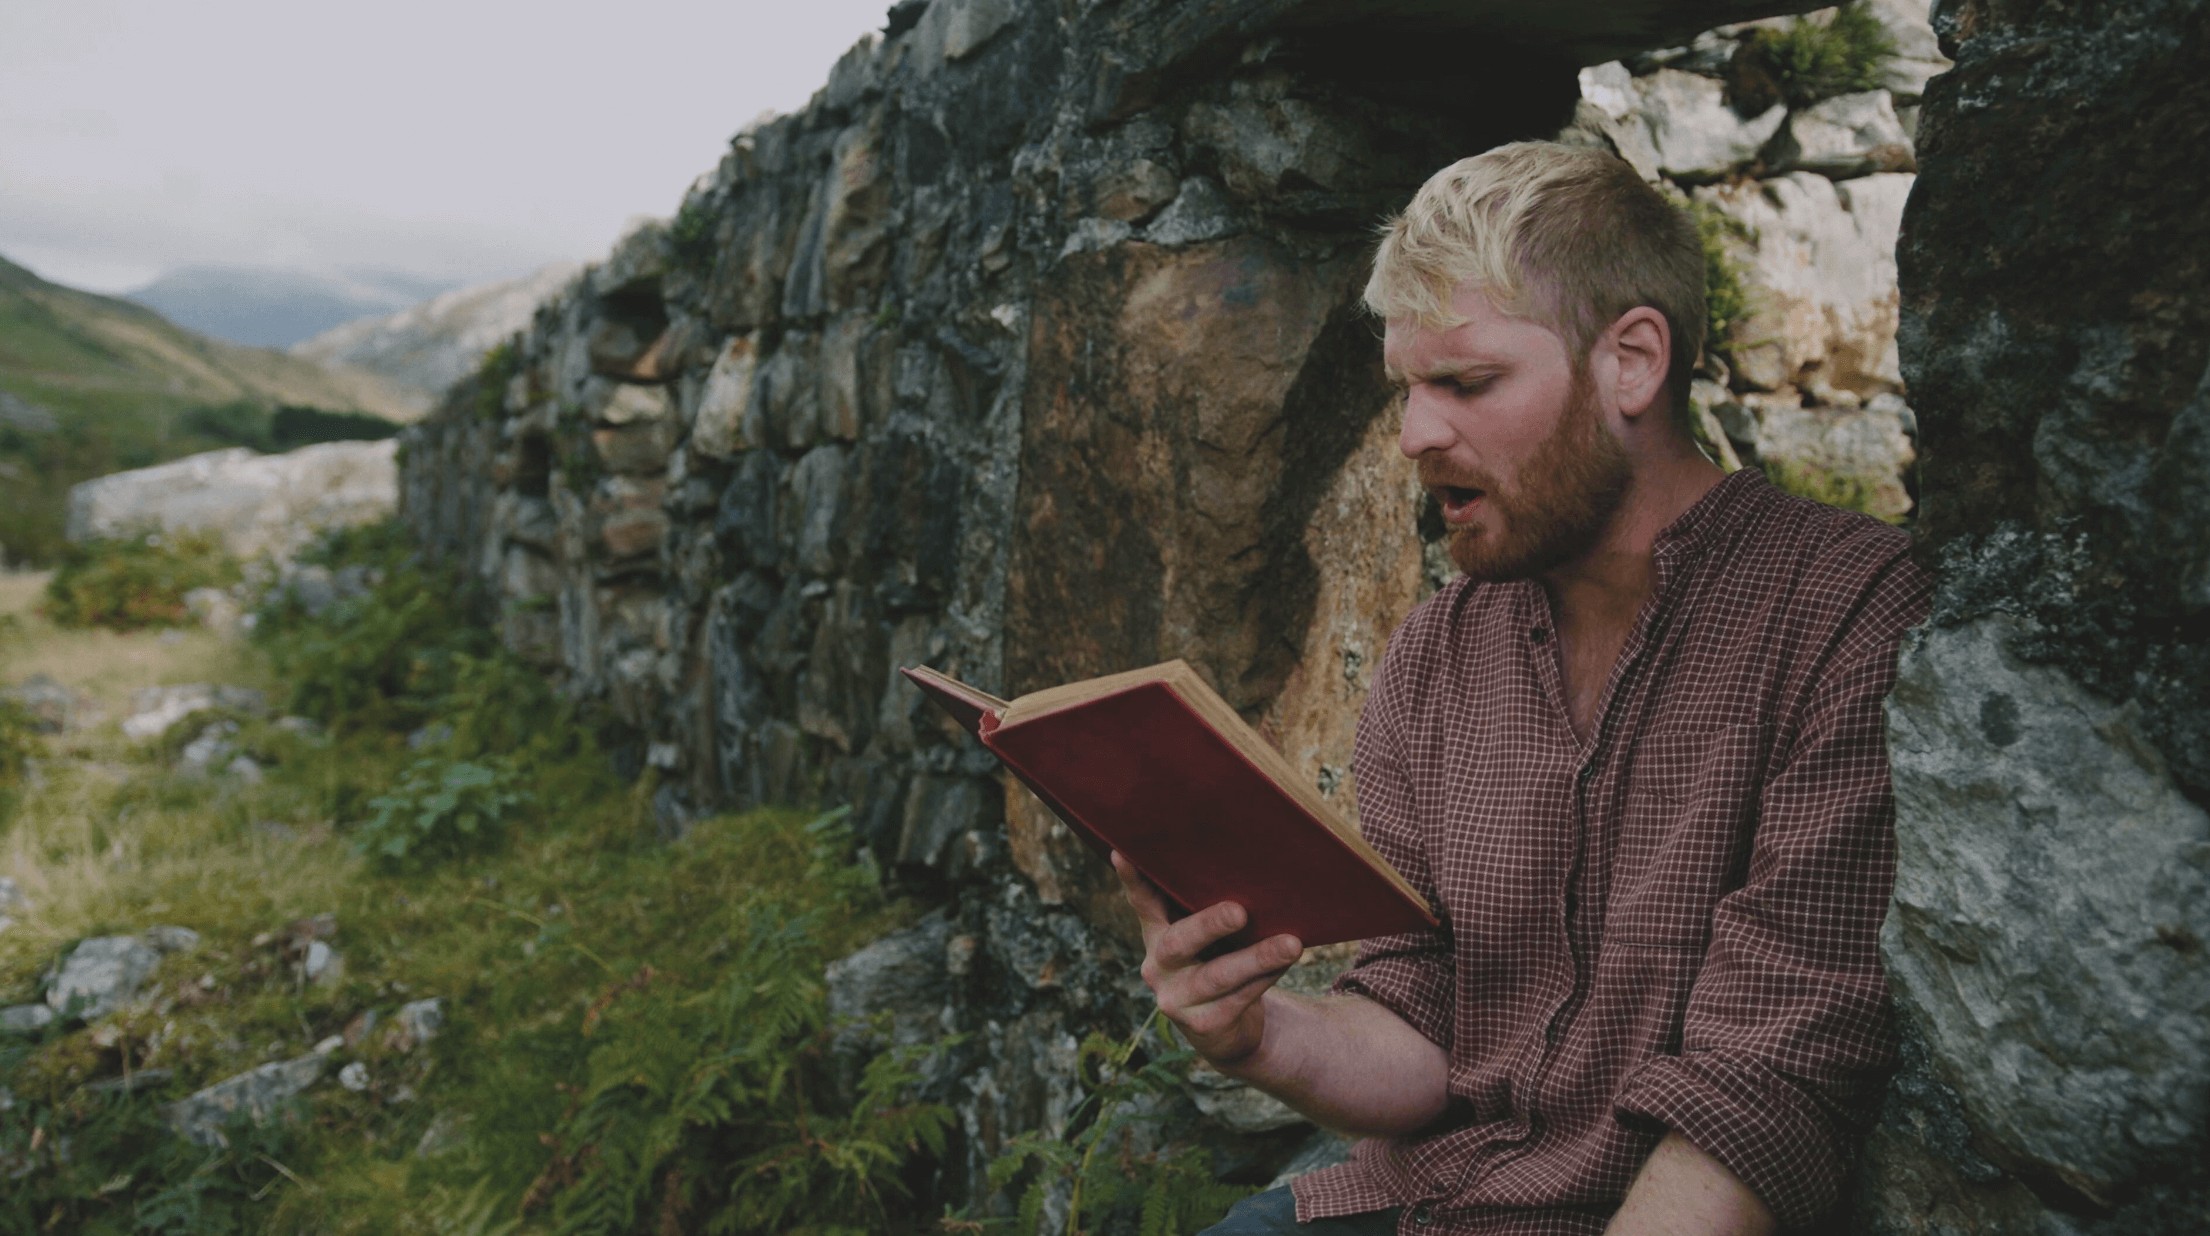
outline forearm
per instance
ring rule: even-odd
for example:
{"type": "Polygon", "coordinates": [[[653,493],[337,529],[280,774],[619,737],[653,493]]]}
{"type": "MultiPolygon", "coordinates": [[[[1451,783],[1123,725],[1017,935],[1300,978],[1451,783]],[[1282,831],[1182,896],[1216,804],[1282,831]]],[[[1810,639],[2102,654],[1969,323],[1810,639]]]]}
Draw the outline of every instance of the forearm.
{"type": "Polygon", "coordinates": [[[1778,1226],[1772,1210],[1732,1172],[1678,1133],[1669,1133],[1652,1153],[1607,1230],[1607,1236],[1769,1236],[1778,1226]]]}
{"type": "Polygon", "coordinates": [[[1447,1105],[1448,1056],[1444,1050],[1380,1004],[1357,996],[1310,997],[1275,989],[1263,995],[1265,1023],[1259,1047],[1245,1058],[1220,1066],[1222,1071],[1268,1092],[1322,1126],[1356,1135],[1391,1136],[1410,1134],[1436,1121],[1447,1105]]]}

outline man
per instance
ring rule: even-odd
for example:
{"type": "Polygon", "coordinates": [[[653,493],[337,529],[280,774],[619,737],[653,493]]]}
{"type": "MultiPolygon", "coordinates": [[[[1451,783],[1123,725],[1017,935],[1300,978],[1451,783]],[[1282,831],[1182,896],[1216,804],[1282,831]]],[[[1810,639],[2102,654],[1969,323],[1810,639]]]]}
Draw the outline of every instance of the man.
{"type": "Polygon", "coordinates": [[[1779,493],[1752,469],[1724,476],[1693,445],[1686,397],[1705,322],[1703,255],[1690,222],[1615,157],[1546,143],[1523,143],[1464,160],[1434,176],[1384,235],[1365,300],[1386,323],[1384,362],[1405,393],[1401,447],[1444,512],[1460,577],[1417,608],[1392,637],[1359,724],[1355,769],[1361,831],[1438,908],[1439,930],[1367,941],[1331,996],[1314,999],[1272,989],[1301,946],[1281,936],[1208,961],[1204,950],[1243,921],[1231,903],[1170,923],[1158,894],[1115,857],[1147,939],[1144,977],[1197,1053],[1329,1127],[1366,1136],[1349,1163],[1308,1176],[1286,1189],[1243,1203],[1213,1232],[1751,1234],[1806,1224],[1832,1206],[1894,1048],[1876,939],[1892,883],[1892,813],[1881,717],[1901,633],[1924,615],[1928,585],[1894,528],[1779,493]]]}

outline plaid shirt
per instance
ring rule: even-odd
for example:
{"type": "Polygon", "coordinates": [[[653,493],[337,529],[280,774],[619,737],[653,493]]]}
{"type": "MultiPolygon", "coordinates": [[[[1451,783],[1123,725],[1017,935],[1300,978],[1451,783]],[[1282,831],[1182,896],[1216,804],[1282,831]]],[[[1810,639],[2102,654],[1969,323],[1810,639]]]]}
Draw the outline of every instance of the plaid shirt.
{"type": "Polygon", "coordinates": [[[1553,615],[1539,584],[1453,582],[1415,610],[1394,635],[1359,724],[1354,775],[1363,835],[1437,905],[1445,925],[1434,931],[1369,940],[1336,989],[1378,1001],[1449,1052],[1449,1113],[1417,1137],[1361,1142],[1351,1161],[1295,1182],[1300,1221],[1402,1205],[1401,1233],[1600,1233],[1657,1140],[1676,1129],[1747,1183],[1792,1227],[1831,1207],[1895,1052],[1877,935],[1893,884],[1893,810],[1882,720],[1902,632],[1925,616],[1931,581],[1908,557],[1908,536],[1873,520],[1784,495],[1750,469],[1727,477],[1656,539],[1654,589],[1620,654],[1586,742],[1569,728],[1553,615]]]}

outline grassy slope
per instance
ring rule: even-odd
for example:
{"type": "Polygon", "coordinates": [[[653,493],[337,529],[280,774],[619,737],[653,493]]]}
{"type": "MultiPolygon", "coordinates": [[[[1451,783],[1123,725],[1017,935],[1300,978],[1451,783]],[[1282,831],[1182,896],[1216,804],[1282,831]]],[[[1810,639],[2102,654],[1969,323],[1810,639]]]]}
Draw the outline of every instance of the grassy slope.
{"type": "MultiPolygon", "coordinates": [[[[472,723],[451,701],[334,715],[331,739],[306,739],[249,718],[237,738],[269,767],[262,784],[172,772],[175,747],[202,727],[189,721],[160,743],[132,744],[115,728],[136,686],[206,680],[264,687],[281,710],[289,683],[262,650],[192,630],[123,634],[55,629],[36,609],[43,576],[0,576],[0,683],[42,672],[89,695],[105,720],[43,740],[39,775],[12,814],[0,809],[0,866],[32,903],[0,937],[0,1005],[34,998],[40,976],[78,938],[175,923],[201,933],[197,949],[167,958],[141,1000],[95,1027],[0,1046],[12,1107],[0,1107],[0,1157],[18,1197],[0,1200],[0,1230],[500,1233],[509,1230],[668,1231],[671,1182],[697,1175],[699,1152],[726,1174],[749,1148],[794,1135],[765,1091],[731,1115],[673,1116],[678,1096],[728,1092],[711,1071],[744,1065],[747,1042],[771,1024],[743,1006],[772,974],[817,985],[821,964],[905,917],[906,911],[822,863],[805,813],[768,811],[702,822],[681,845],[654,843],[646,786],[619,783],[588,739],[564,756],[542,740],[562,725],[529,708],[529,756],[514,748],[536,800],[506,847],[404,874],[366,864],[351,845],[364,815],[413,759],[404,734],[428,715],[472,723]],[[229,1152],[195,1152],[159,1129],[156,1104],[264,1062],[294,1058],[373,1012],[383,1027],[334,1054],[299,1118],[229,1152]],[[336,982],[303,984],[280,951],[287,924],[332,913],[344,971],[336,982]],[[387,1035],[397,1005],[432,994],[448,1000],[448,1030],[428,1047],[405,1048],[387,1035]],[[660,1145],[694,1145],[634,1182],[595,1174],[616,1145],[660,1145]],[[136,1097],[99,1093],[97,1082],[164,1068],[172,1075],[136,1097]],[[788,963],[762,971],[762,938],[796,931],[788,963]],[[597,1086],[613,1124],[576,1124],[578,1103],[597,1086]],[[674,1092],[630,1093],[637,1070],[664,1073],[674,1092]],[[359,1092],[330,1079],[349,1062],[368,1070],[359,1092]],[[627,1217],[594,1214],[616,1200],[627,1217]]],[[[770,1055],[799,1062],[810,1031],[770,1055]]],[[[835,1139],[836,1124],[818,1111],[813,1137],[835,1139]]],[[[738,1227],[737,1231],[811,1231],[807,1223],[738,1227]]]]}
{"type": "Polygon", "coordinates": [[[0,549],[12,561],[51,562],[58,550],[67,487],[81,480],[229,444],[189,428],[183,420],[194,409],[241,403],[264,408],[288,404],[412,419],[413,405],[381,380],[356,370],[328,369],[276,351],[230,345],[185,331],[141,306],[56,285],[0,258],[0,390],[55,414],[57,430],[32,433],[0,423],[0,549]]]}

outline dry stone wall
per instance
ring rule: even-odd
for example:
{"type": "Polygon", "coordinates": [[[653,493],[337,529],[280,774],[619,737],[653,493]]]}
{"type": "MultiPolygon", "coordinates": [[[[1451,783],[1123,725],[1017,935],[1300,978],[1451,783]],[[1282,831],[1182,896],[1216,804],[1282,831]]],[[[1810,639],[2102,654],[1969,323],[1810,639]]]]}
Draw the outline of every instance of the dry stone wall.
{"type": "MultiPolygon", "coordinates": [[[[2025,147],[2067,81],[2115,93],[2120,64],[2169,67],[2201,47],[2162,34],[2180,5],[2128,8],[2143,34],[2025,89],[2001,67],[2041,56],[2028,18],[1958,5],[1938,47],[1923,2],[1872,4],[1898,49],[1874,88],[1789,103],[1767,93],[1742,48],[1783,4],[1550,5],[1132,0],[1098,6],[907,0],[840,61],[809,108],[746,129],[670,220],[629,235],[405,439],[401,508],[425,544],[482,580],[506,640],[619,721],[626,761],[657,776],[656,815],[671,836],[705,811],[775,800],[846,804],[859,843],[936,912],[831,968],[836,1008],[889,1013],[888,1042],[965,1036],[928,1082],[962,1117],[933,1196],[981,1198],[989,1160],[1014,1133],[1066,1129],[1081,1035],[1126,1032],[1146,1011],[1124,915],[1099,863],[894,674],[923,660],[1005,695],[1179,655],[1197,667],[1327,794],[1354,810],[1349,734],[1392,625],[1448,568],[1402,459],[1373,327],[1355,308],[1373,223],[1442,163],[1508,139],[1546,135],[1610,147],[1702,211],[1747,297],[1695,388],[1712,451],[1901,521],[1918,512],[1919,415],[1932,453],[1925,513],[1955,565],[1942,622],[1908,663],[1895,723],[1905,862],[1889,953],[1914,1038],[1845,1230],[1933,1232],[2184,1230],[2107,1224],[2170,1210],[2201,1144],[2200,939],[2200,771],[2199,544],[2183,513],[2204,482],[2169,375],[2201,359],[2185,261],[2088,314],[1986,246],[1989,235],[2035,250],[2069,228],[2142,265],[2081,198],[2063,226],[2037,233],[2015,217],[2064,180],[2021,185],[1991,150],[2025,147]],[[2021,372],[2071,383],[2033,438],[2021,372]],[[2092,845],[2088,819],[2140,819],[2120,847],[2092,845]],[[2050,895],[2070,870],[2102,872],[2077,899],[2050,895]],[[2052,339],[2074,372],[2019,360],[2052,339]],[[2127,651],[2082,670],[2096,638],[2127,651]],[[2124,656],[2161,669],[2126,681],[2124,656]]],[[[1253,1185],[1342,1151],[1267,1098],[1201,1073],[1156,1123],[1253,1185]]],[[[1319,988],[1345,956],[1311,955],[1289,982],[1319,988]]],[[[2172,243],[2197,241],[2176,205],[2154,218],[2172,243]]],[[[2097,150],[2131,147],[2079,120],[2097,150]]]]}

